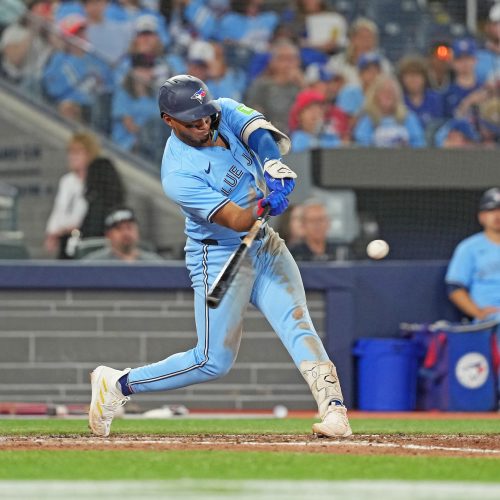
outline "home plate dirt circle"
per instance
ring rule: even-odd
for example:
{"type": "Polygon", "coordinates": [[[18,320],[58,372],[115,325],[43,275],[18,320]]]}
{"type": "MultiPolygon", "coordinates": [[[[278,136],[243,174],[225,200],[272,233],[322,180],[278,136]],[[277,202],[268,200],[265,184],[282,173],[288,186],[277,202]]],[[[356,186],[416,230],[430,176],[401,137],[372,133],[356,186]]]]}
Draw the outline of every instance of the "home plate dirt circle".
{"type": "Polygon", "coordinates": [[[500,458],[500,434],[490,435],[410,435],[403,434],[389,435],[357,435],[341,439],[327,439],[309,435],[256,434],[220,435],[216,434],[178,435],[132,435],[118,434],[105,438],[76,434],[74,435],[22,436],[8,436],[0,437],[0,449],[7,450],[47,449],[54,450],[120,450],[131,449],[164,451],[173,450],[265,451],[273,452],[280,451],[360,455],[422,455],[467,457],[487,456],[500,458]]]}

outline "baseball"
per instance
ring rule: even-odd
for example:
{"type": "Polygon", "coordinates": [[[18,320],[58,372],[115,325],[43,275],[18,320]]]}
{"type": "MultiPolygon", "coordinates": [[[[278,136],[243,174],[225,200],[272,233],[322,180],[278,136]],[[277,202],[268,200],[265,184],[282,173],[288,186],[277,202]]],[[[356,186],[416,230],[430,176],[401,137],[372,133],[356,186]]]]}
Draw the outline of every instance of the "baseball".
{"type": "Polygon", "coordinates": [[[286,406],[282,405],[276,405],[273,409],[273,413],[276,419],[277,418],[286,418],[288,414],[288,410],[286,406]]]}
{"type": "Polygon", "coordinates": [[[385,258],[389,252],[389,246],[387,242],[383,240],[372,240],[367,246],[366,251],[368,256],[372,259],[379,260],[385,258]]]}

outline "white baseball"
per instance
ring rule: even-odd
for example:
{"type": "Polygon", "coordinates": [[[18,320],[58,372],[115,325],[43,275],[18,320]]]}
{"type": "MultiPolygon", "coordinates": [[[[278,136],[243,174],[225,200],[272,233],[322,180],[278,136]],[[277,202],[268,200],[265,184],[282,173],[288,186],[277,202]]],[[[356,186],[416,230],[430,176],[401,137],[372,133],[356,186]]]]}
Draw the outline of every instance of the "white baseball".
{"type": "Polygon", "coordinates": [[[373,259],[378,260],[385,258],[389,252],[390,248],[387,242],[379,239],[380,240],[374,240],[370,242],[367,246],[366,251],[368,256],[373,259]]]}
{"type": "Polygon", "coordinates": [[[286,406],[282,405],[276,405],[273,409],[273,413],[276,419],[277,418],[286,418],[288,414],[288,410],[286,406]]]}

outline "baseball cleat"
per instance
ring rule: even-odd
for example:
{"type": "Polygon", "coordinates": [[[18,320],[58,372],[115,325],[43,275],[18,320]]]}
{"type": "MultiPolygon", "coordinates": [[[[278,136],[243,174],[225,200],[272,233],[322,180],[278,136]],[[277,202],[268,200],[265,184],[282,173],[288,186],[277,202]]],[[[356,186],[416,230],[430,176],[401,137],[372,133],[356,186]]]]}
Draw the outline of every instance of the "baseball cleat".
{"type": "Polygon", "coordinates": [[[104,366],[99,366],[90,374],[92,390],[92,398],[89,413],[89,427],[93,434],[104,437],[109,435],[113,418],[119,413],[121,409],[130,399],[128,396],[124,396],[117,386],[118,379],[129,372],[130,368],[120,371],[104,366]]]}
{"type": "Polygon", "coordinates": [[[352,435],[352,431],[348,420],[346,408],[342,405],[330,405],[327,412],[323,418],[322,422],[313,424],[312,430],[314,434],[320,437],[347,437],[352,435]]]}

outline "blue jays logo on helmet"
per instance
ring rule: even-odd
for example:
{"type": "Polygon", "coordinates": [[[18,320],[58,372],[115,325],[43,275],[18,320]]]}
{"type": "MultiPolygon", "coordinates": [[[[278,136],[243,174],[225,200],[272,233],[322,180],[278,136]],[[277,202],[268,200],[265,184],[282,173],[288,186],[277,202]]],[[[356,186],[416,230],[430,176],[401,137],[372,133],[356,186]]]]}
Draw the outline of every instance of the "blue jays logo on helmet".
{"type": "Polygon", "coordinates": [[[203,88],[199,88],[191,97],[191,99],[196,99],[201,105],[203,102],[203,98],[206,97],[207,93],[203,88]]]}

